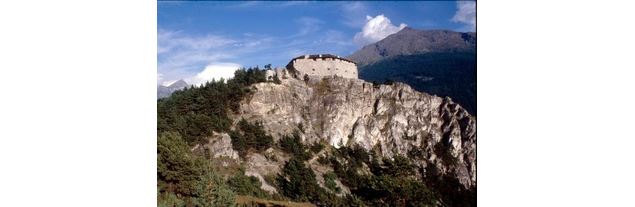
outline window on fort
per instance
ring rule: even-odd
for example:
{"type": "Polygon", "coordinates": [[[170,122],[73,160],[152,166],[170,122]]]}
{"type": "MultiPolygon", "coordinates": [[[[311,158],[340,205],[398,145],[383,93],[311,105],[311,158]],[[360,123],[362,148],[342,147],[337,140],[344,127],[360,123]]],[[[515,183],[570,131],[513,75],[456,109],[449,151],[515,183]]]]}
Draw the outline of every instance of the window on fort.
{"type": "Polygon", "coordinates": [[[327,70],[330,70],[330,68],[327,68],[327,70]]]}
{"type": "Polygon", "coordinates": [[[312,70],[313,71],[315,71],[314,67],[312,70]]]}

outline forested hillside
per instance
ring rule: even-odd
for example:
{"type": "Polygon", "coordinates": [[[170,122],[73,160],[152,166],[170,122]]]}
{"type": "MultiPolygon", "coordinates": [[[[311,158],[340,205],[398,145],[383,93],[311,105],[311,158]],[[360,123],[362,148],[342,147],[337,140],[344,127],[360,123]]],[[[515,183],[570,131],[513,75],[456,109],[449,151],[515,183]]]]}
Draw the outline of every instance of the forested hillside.
{"type": "Polygon", "coordinates": [[[374,82],[396,81],[406,83],[417,90],[440,96],[448,96],[468,110],[471,114],[476,115],[476,54],[471,52],[436,52],[413,55],[397,56],[385,59],[369,65],[359,67],[359,75],[361,79],[374,82]]]}
{"type": "MultiPolygon", "coordinates": [[[[290,126],[296,130],[287,134],[270,134],[271,129],[261,122],[239,118],[238,114],[247,113],[241,109],[241,101],[250,100],[258,88],[253,85],[265,84],[269,87],[284,88],[292,84],[305,84],[312,87],[312,81],[324,88],[322,94],[338,89],[321,80],[299,80],[283,76],[268,81],[265,77],[266,71],[258,68],[237,70],[233,79],[213,81],[198,87],[193,86],[176,92],[169,97],[158,100],[157,147],[157,197],[159,206],[259,206],[263,205],[296,206],[475,206],[475,184],[471,187],[466,187],[454,176],[447,174],[447,169],[437,169],[434,164],[422,165],[422,160],[429,156],[423,148],[410,150],[407,157],[399,154],[392,157],[383,156],[380,149],[367,150],[356,144],[349,144],[336,148],[324,141],[308,142],[303,137],[312,126],[299,124],[290,126]],[[220,134],[230,137],[230,150],[238,153],[236,158],[217,156],[217,145],[224,142],[220,134]],[[273,165],[276,170],[254,174],[253,165],[273,165]],[[265,187],[270,185],[274,190],[265,187]]],[[[450,147],[443,144],[433,146],[449,160],[455,159],[447,153],[450,147]]],[[[277,116],[275,112],[269,112],[271,117],[277,116]]],[[[414,136],[403,139],[418,139],[414,136]]],[[[374,88],[385,88],[378,84],[374,88]]],[[[270,94],[273,98],[280,94],[270,94]]]]}

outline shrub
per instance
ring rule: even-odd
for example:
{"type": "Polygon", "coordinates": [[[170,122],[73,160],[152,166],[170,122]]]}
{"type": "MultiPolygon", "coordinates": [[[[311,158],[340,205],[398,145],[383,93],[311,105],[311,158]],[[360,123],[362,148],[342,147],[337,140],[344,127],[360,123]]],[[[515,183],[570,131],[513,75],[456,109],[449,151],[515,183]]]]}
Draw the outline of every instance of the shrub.
{"type": "Polygon", "coordinates": [[[319,193],[319,187],[315,178],[315,174],[311,169],[306,167],[302,160],[295,157],[285,163],[284,167],[278,177],[277,182],[280,188],[280,193],[286,196],[295,200],[304,201],[315,201],[319,193]]]}
{"type": "Polygon", "coordinates": [[[313,153],[318,153],[324,149],[325,147],[325,145],[321,143],[317,142],[319,143],[314,143],[310,148],[313,153]]]}
{"type": "Polygon", "coordinates": [[[179,91],[174,92],[170,97],[162,98],[157,101],[157,133],[172,131],[177,132],[184,138],[187,144],[193,145],[204,140],[205,137],[211,135],[212,131],[223,132],[229,132],[232,121],[228,116],[229,111],[238,111],[240,102],[244,96],[250,93],[249,86],[255,83],[266,82],[265,71],[257,68],[241,69],[237,70],[233,78],[226,81],[223,79],[210,81],[201,86],[196,87],[192,86],[179,91]]]}
{"type": "Polygon", "coordinates": [[[228,185],[235,193],[239,195],[243,195],[252,196],[260,198],[266,198],[264,199],[270,198],[269,194],[260,188],[261,184],[262,184],[259,179],[253,176],[248,176],[244,174],[244,170],[240,171],[231,177],[227,180],[228,185]]]}
{"type": "Polygon", "coordinates": [[[243,158],[252,149],[258,152],[262,152],[272,146],[273,142],[272,136],[268,135],[265,131],[261,123],[252,124],[243,119],[238,122],[238,131],[232,131],[229,133],[232,140],[232,146],[234,150],[238,151],[243,158]]]}
{"type": "Polygon", "coordinates": [[[281,81],[277,75],[274,75],[273,78],[273,82],[276,84],[281,84],[281,81]]]}
{"type": "Polygon", "coordinates": [[[287,153],[291,154],[296,158],[297,158],[302,161],[307,160],[311,157],[311,155],[307,150],[303,143],[301,142],[301,138],[299,133],[296,129],[291,136],[287,135],[283,136],[279,141],[279,145],[282,150],[287,153]]]}
{"type": "Polygon", "coordinates": [[[233,192],[230,191],[221,178],[215,174],[208,160],[191,153],[187,145],[178,133],[172,132],[166,132],[159,135],[157,145],[157,180],[159,192],[158,205],[177,206],[183,205],[183,203],[199,206],[233,206],[234,198],[233,192]]]}
{"type": "Polygon", "coordinates": [[[325,186],[329,189],[332,190],[337,193],[341,192],[341,190],[337,185],[335,181],[337,178],[337,176],[332,172],[328,172],[323,175],[324,181],[325,186]]]}

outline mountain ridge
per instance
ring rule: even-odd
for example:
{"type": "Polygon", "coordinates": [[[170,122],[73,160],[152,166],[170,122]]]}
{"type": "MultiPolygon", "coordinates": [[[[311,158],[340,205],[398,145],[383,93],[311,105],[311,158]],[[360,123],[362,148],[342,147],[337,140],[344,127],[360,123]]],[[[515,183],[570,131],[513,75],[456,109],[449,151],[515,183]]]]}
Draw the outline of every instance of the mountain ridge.
{"type": "Polygon", "coordinates": [[[167,86],[159,85],[157,85],[157,98],[164,98],[169,96],[174,92],[185,88],[189,86],[189,84],[182,79],[179,80],[167,86]]]}
{"type": "Polygon", "coordinates": [[[411,55],[432,52],[475,52],[476,38],[476,33],[470,32],[457,32],[449,30],[418,30],[410,27],[406,27],[398,32],[390,35],[383,39],[375,43],[367,45],[347,57],[362,66],[374,63],[383,59],[400,55],[411,55]]]}
{"type": "Polygon", "coordinates": [[[359,78],[371,82],[377,82],[396,81],[405,83],[419,91],[437,95],[442,97],[447,96],[459,103],[473,115],[477,115],[476,104],[476,33],[468,32],[457,32],[446,30],[418,30],[410,28],[404,28],[403,30],[391,35],[380,41],[366,46],[348,57],[358,63],[359,78]]]}

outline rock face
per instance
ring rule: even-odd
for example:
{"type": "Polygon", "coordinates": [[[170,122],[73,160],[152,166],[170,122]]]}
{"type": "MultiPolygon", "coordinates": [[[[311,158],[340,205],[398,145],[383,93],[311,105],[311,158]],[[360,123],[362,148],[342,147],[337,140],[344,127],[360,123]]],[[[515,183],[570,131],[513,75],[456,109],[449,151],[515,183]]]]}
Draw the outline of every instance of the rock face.
{"type": "Polygon", "coordinates": [[[241,101],[240,113],[234,115],[234,120],[246,119],[250,121],[260,121],[276,141],[283,135],[298,130],[302,132],[303,143],[325,142],[335,147],[358,145],[369,151],[374,150],[384,157],[392,157],[398,154],[409,158],[420,166],[435,165],[441,172],[455,176],[467,187],[476,186],[476,139],[475,118],[460,106],[449,99],[418,92],[404,84],[398,83],[391,85],[374,85],[362,80],[328,76],[320,79],[315,78],[305,81],[286,76],[281,78],[282,84],[260,83],[252,85],[253,94],[241,101]]]}
{"type": "Polygon", "coordinates": [[[232,148],[231,140],[230,136],[226,133],[216,133],[216,132],[209,138],[209,142],[203,146],[203,148],[207,149],[214,154],[211,155],[215,158],[222,157],[227,157],[233,159],[238,159],[239,157],[238,153],[232,148]]]}

